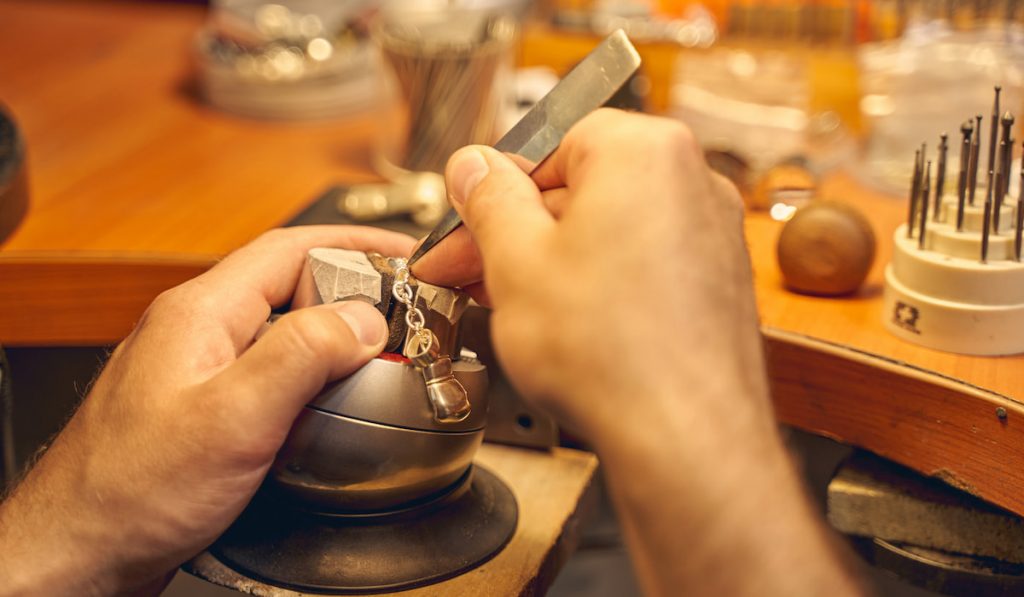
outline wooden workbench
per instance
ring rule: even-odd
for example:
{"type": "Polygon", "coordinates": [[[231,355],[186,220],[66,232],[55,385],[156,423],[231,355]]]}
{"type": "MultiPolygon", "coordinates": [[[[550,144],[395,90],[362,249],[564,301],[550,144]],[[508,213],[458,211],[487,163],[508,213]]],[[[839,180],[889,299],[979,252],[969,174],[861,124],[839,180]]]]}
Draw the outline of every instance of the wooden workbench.
{"type": "MultiPolygon", "coordinates": [[[[204,19],[200,6],[158,3],[0,2],[0,97],[19,120],[28,143],[32,205],[24,224],[0,249],[0,342],[13,346],[111,344],[125,335],[154,295],[202,271],[221,256],[298,212],[329,183],[373,180],[369,162],[375,126],[369,115],[329,122],[301,123],[258,122],[219,113],[196,100],[189,59],[192,37],[204,19]]],[[[824,195],[856,203],[870,217],[879,240],[878,260],[861,294],[843,299],[818,299],[785,292],[773,257],[779,225],[762,214],[750,214],[747,225],[778,416],[784,422],[870,449],[1024,515],[1024,356],[997,358],[951,355],[905,343],[883,330],[881,307],[882,269],[891,254],[891,235],[903,212],[902,200],[869,192],[841,174],[828,181],[824,195]],[[996,417],[997,406],[1007,410],[1006,418],[996,417]]]]}

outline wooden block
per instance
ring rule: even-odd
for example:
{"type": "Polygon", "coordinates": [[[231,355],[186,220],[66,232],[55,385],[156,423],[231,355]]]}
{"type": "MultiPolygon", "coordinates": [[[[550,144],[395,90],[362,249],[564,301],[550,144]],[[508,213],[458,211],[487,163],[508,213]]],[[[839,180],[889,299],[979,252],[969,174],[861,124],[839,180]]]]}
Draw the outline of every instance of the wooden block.
{"type": "Polygon", "coordinates": [[[1024,519],[947,485],[936,479],[931,479],[872,455],[861,453],[844,463],[828,486],[828,519],[837,530],[846,533],[961,554],[994,558],[1007,562],[1024,563],[1024,519]]]}

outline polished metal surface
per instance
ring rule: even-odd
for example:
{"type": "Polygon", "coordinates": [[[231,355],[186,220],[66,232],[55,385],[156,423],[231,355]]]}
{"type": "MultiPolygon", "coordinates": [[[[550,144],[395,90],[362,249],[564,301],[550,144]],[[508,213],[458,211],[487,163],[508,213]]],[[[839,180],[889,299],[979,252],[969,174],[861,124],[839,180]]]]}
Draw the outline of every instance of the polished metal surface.
{"type": "Polygon", "coordinates": [[[365,422],[307,407],[300,415],[271,468],[268,478],[268,488],[300,508],[316,512],[351,513],[367,513],[393,510],[448,487],[466,472],[483,438],[483,430],[457,433],[427,432],[365,422]]]}
{"type": "MultiPolygon", "coordinates": [[[[640,56],[621,29],[611,34],[589,54],[522,118],[494,147],[500,151],[517,156],[517,162],[529,174],[555,150],[571,127],[589,113],[605,104],[636,71],[640,65],[640,56]]],[[[410,265],[414,263],[462,223],[455,210],[450,210],[408,261],[410,265]]]]}
{"type": "Polygon", "coordinates": [[[473,411],[466,419],[455,423],[439,423],[435,419],[422,374],[409,364],[376,358],[347,378],[327,387],[309,405],[323,411],[383,425],[426,431],[451,432],[469,432],[483,429],[487,419],[487,373],[485,367],[477,361],[466,359],[453,362],[453,374],[467,391],[473,411]]]}

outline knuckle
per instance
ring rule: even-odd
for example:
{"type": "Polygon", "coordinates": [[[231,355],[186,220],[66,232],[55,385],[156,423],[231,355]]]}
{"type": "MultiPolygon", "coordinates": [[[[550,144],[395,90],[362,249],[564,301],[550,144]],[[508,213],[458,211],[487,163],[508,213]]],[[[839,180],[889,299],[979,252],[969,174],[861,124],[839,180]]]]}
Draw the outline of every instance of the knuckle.
{"type": "Polygon", "coordinates": [[[262,233],[254,240],[252,244],[269,244],[271,245],[290,242],[293,236],[293,231],[285,228],[273,228],[262,233]]]}
{"type": "Polygon", "coordinates": [[[665,119],[660,119],[659,123],[654,126],[650,136],[659,146],[658,148],[687,161],[695,159],[702,155],[700,146],[693,132],[683,123],[675,120],[665,119]]]}
{"type": "Polygon", "coordinates": [[[194,280],[161,292],[152,302],[147,311],[147,316],[181,316],[194,307],[198,294],[193,288],[194,280]]]}
{"type": "Polygon", "coordinates": [[[570,131],[575,145],[588,154],[606,151],[631,153],[639,156],[664,155],[690,161],[702,155],[699,143],[691,130],[683,123],[674,119],[627,112],[609,108],[602,108],[589,115],[570,131]]]}
{"type": "Polygon", "coordinates": [[[238,249],[228,256],[225,260],[233,260],[255,255],[285,252],[298,241],[298,234],[295,228],[273,228],[262,233],[252,241],[238,249]]]}
{"type": "Polygon", "coordinates": [[[718,192],[714,193],[719,197],[721,206],[730,220],[742,224],[745,214],[745,206],[741,194],[735,185],[729,180],[723,176],[713,171],[711,173],[713,188],[718,192]]]}

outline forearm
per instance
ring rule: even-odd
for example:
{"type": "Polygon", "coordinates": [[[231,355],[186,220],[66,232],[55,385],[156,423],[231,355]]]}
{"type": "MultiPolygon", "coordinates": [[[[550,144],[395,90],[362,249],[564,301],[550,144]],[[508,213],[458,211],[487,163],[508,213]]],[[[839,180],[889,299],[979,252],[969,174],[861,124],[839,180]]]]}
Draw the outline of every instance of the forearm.
{"type": "Polygon", "coordinates": [[[65,520],[62,505],[52,503],[52,494],[41,495],[34,488],[30,478],[25,481],[18,489],[0,505],[0,548],[4,552],[0,562],[0,595],[78,594],[87,595],[101,594],[101,588],[92,586],[87,574],[91,563],[81,560],[81,555],[67,529],[60,521],[65,520]]]}
{"type": "Polygon", "coordinates": [[[808,501],[774,426],[764,424],[760,416],[748,416],[744,402],[734,395],[722,400],[714,420],[692,418],[682,401],[667,398],[637,421],[593,435],[641,584],[648,595],[693,594],[730,595],[853,595],[862,591],[847,570],[844,557],[808,501]],[[738,406],[730,412],[730,401],[738,406]]]}
{"type": "Polygon", "coordinates": [[[113,544],[108,527],[110,523],[106,516],[100,517],[91,505],[93,500],[82,493],[89,491],[79,483],[80,454],[71,454],[59,439],[0,506],[0,582],[0,595],[110,595],[116,586],[114,576],[105,564],[111,554],[122,546],[113,544]]]}

